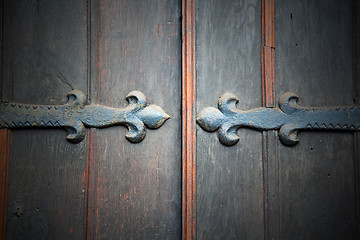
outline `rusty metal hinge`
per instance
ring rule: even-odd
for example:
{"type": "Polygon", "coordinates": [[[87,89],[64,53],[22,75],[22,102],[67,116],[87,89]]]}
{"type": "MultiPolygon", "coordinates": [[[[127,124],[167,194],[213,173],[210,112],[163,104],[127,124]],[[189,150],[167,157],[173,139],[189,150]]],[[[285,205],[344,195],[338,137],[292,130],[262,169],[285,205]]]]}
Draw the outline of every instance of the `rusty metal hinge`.
{"type": "Polygon", "coordinates": [[[68,102],[63,105],[35,105],[14,103],[0,102],[0,128],[38,127],[64,127],[68,131],[67,140],[76,143],[82,141],[85,135],[85,127],[96,127],[94,128],[108,127],[114,125],[124,125],[128,127],[128,132],[125,137],[131,142],[136,143],[143,140],[146,133],[145,126],[149,128],[159,128],[169,117],[162,108],[156,105],[152,105],[146,106],[146,96],[141,92],[137,91],[133,91],[128,94],[126,98],[130,104],[124,108],[115,108],[94,104],[86,105],[86,98],[83,92],[76,90],[72,90],[68,95],[68,102]]]}
{"type": "Polygon", "coordinates": [[[197,117],[197,122],[204,130],[212,132],[217,130],[220,142],[228,146],[234,145],[238,142],[239,138],[236,133],[237,129],[241,127],[247,127],[260,130],[279,130],[279,137],[282,143],[289,146],[295,145],[298,141],[298,132],[301,130],[329,130],[352,131],[360,131],[360,107],[356,106],[326,107],[322,108],[318,107],[305,107],[297,106],[298,95],[288,92],[281,96],[279,100],[279,108],[258,108],[246,111],[242,111],[236,108],[236,104],[239,100],[234,94],[228,93],[221,96],[218,101],[218,109],[211,107],[204,109],[197,117]]]}

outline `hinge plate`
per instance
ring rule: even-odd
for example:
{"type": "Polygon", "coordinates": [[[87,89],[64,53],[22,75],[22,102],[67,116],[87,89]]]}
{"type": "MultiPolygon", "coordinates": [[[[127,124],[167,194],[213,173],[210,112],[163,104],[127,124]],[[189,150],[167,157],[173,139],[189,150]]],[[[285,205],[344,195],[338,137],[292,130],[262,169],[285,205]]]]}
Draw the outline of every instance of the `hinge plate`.
{"type": "Polygon", "coordinates": [[[354,106],[326,107],[302,107],[297,105],[298,95],[288,92],[280,97],[279,104],[279,108],[258,108],[246,111],[242,111],[236,108],[236,104],[239,100],[234,94],[228,93],[221,96],[218,101],[218,108],[210,107],[204,109],[197,117],[197,122],[204,130],[212,132],[217,131],[220,142],[228,146],[235,144],[240,140],[236,133],[237,129],[241,127],[246,127],[261,130],[278,130],[280,139],[283,144],[290,146],[294,145],[298,143],[298,132],[308,130],[324,130],[347,131],[359,131],[360,125],[360,107],[354,106]]]}
{"type": "Polygon", "coordinates": [[[136,143],[144,139],[146,132],[145,126],[149,128],[159,128],[169,117],[162,108],[156,105],[146,105],[146,96],[141,92],[137,91],[133,91],[128,94],[126,98],[130,104],[124,108],[115,108],[94,104],[87,105],[85,96],[83,92],[76,90],[72,90],[68,95],[68,102],[63,105],[37,105],[1,102],[0,105],[0,128],[38,127],[64,127],[68,130],[67,140],[76,143],[82,141],[85,135],[85,127],[93,127],[97,128],[108,127],[114,125],[124,125],[128,127],[128,132],[125,137],[131,142],[136,143]]]}

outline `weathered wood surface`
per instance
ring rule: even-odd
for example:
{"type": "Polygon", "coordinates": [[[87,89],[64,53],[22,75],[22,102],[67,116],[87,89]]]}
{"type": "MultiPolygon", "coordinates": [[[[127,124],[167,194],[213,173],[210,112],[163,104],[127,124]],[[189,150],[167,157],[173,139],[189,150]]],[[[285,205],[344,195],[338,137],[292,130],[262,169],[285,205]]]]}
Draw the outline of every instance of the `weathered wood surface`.
{"type": "MultiPolygon", "coordinates": [[[[356,105],[360,105],[359,97],[360,95],[360,1],[354,0],[353,3],[353,34],[354,38],[353,40],[354,60],[353,65],[354,63],[354,96],[356,105]]],[[[360,189],[360,133],[354,133],[354,159],[355,181],[355,189],[360,189]]],[[[360,191],[356,191],[357,207],[357,220],[358,236],[360,236],[360,191]]]]}
{"type": "Polygon", "coordinates": [[[184,0],[182,3],[182,240],[191,240],[196,238],[196,124],[195,120],[196,112],[196,71],[195,50],[196,30],[195,26],[196,22],[195,16],[196,10],[196,0],[184,0]]]}
{"type": "MultiPolygon", "coordinates": [[[[198,126],[197,140],[197,239],[264,239],[263,197],[261,145],[262,137],[260,132],[244,129],[239,130],[240,142],[232,147],[224,147],[218,140],[216,135],[204,131],[198,126]]],[[[261,106],[261,1],[240,1],[198,0],[196,4],[196,30],[197,102],[197,112],[209,106],[216,106],[218,97],[227,92],[235,92],[240,98],[239,105],[241,109],[248,109],[261,106]]]]}
{"type": "Polygon", "coordinates": [[[91,234],[96,239],[181,239],[181,88],[181,49],[180,34],[181,24],[180,20],[181,6],[180,1],[130,1],[102,0],[99,4],[99,62],[98,66],[99,76],[99,103],[114,107],[121,107],[127,104],[122,97],[130,90],[142,91],[148,98],[149,103],[155,103],[163,108],[166,113],[171,117],[161,128],[155,131],[148,131],[145,139],[141,143],[132,144],[119,136],[124,134],[126,130],[122,128],[104,129],[97,132],[98,160],[97,182],[95,197],[94,221],[96,225],[91,234]]]}
{"type": "MultiPolygon", "coordinates": [[[[5,98],[10,101],[39,104],[61,104],[66,102],[66,94],[73,89],[77,89],[87,92],[87,8],[86,1],[3,1],[4,9],[3,62],[3,86],[7,89],[5,98]]],[[[86,193],[84,176],[86,159],[86,141],[76,145],[67,142],[64,137],[66,133],[62,130],[44,130],[35,129],[27,130],[13,131],[11,144],[6,235],[8,239],[80,239],[84,237],[85,199],[86,193]]]]}
{"type": "MultiPolygon", "coordinates": [[[[160,106],[172,117],[159,130],[147,132],[147,137],[140,144],[132,144],[123,138],[125,128],[90,130],[86,140],[77,145],[68,143],[62,130],[44,130],[40,129],[13,131],[11,142],[3,130],[0,134],[0,142],[8,142],[1,149],[0,181],[1,205],[0,216],[6,215],[3,206],[8,203],[7,218],[2,220],[0,227],[7,221],[6,232],[8,239],[181,239],[181,149],[189,149],[182,155],[189,159],[194,156],[195,146],[182,147],[181,128],[189,118],[181,115],[181,68],[185,77],[183,81],[184,96],[190,102],[184,110],[192,111],[194,79],[192,57],[193,38],[183,35],[183,40],[188,40],[189,51],[183,51],[183,59],[189,61],[181,66],[181,1],[118,1],[114,0],[88,1],[2,1],[2,50],[1,99],[32,104],[62,104],[66,102],[66,94],[72,89],[79,89],[88,93],[90,102],[115,107],[127,106],[124,96],[132,90],[143,91],[150,102],[160,106]],[[10,142],[11,148],[9,172],[7,161],[10,142]],[[8,181],[8,202],[4,197],[7,189],[3,183],[8,181]]],[[[319,132],[300,132],[301,142],[292,148],[281,145],[274,131],[263,133],[247,129],[239,129],[240,143],[232,147],[220,145],[216,135],[203,131],[198,126],[197,137],[196,203],[183,196],[191,208],[197,204],[196,218],[185,222],[182,238],[193,235],[195,222],[197,239],[359,239],[359,134],[319,132]]],[[[358,104],[359,86],[359,27],[355,25],[359,17],[359,1],[275,1],[275,39],[273,29],[272,0],[249,0],[239,1],[197,0],[196,5],[196,34],[197,112],[210,105],[216,106],[217,98],[226,92],[232,92],[240,97],[239,108],[243,110],[264,106],[272,107],[284,92],[291,91],[298,93],[301,106],[332,106],[358,104]],[[274,46],[276,72],[274,76],[274,46]],[[264,12],[264,6],[271,11],[264,12]]],[[[187,181],[191,181],[194,168],[188,167],[187,181]]],[[[188,140],[194,144],[194,135],[190,128],[188,140]]],[[[192,4],[185,14],[193,14],[195,9],[192,4]]],[[[189,185],[189,192],[195,196],[194,187],[189,185]]]]}
{"type": "MultiPolygon", "coordinates": [[[[355,182],[358,169],[354,168],[356,162],[354,147],[354,138],[352,134],[346,133],[305,132],[300,134],[301,141],[297,146],[290,148],[278,144],[279,154],[279,178],[280,210],[280,239],[359,239],[358,230],[357,207],[359,201],[355,182]]],[[[300,105],[324,106],[349,105],[354,104],[353,97],[354,86],[353,65],[353,22],[352,1],[312,1],[276,1],[275,6],[276,56],[276,94],[278,98],[283,93],[290,90],[297,93],[301,98],[300,105]]]]}
{"type": "Polygon", "coordinates": [[[6,223],[8,194],[8,183],[9,169],[10,147],[11,133],[9,130],[5,129],[1,129],[0,132],[0,239],[5,239],[6,233],[6,223]]]}
{"type": "Polygon", "coordinates": [[[275,52],[275,35],[274,12],[274,0],[262,0],[262,24],[261,22],[262,30],[262,43],[261,54],[262,76],[262,98],[263,106],[268,107],[274,107],[276,102],[275,97],[275,60],[274,56],[275,52]]]}

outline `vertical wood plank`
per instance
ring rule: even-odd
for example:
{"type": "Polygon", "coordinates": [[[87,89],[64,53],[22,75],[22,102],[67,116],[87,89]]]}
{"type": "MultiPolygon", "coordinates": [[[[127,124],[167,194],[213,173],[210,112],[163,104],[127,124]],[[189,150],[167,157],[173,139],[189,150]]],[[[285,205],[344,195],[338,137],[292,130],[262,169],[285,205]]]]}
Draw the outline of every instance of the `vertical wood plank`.
{"type": "MultiPolygon", "coordinates": [[[[277,131],[263,131],[262,148],[263,171],[264,207],[264,227],[265,239],[279,239],[279,191],[278,187],[279,181],[279,163],[277,153],[277,131]]],[[[261,60],[262,70],[262,103],[264,107],[276,107],[275,90],[275,33],[274,10],[274,0],[262,0],[262,45],[261,52],[262,56],[261,60]]]]}
{"type": "MultiPolygon", "coordinates": [[[[86,184],[86,205],[85,228],[85,239],[90,240],[97,239],[97,206],[98,176],[99,178],[99,142],[98,137],[99,133],[99,129],[92,128],[87,131],[87,159],[85,176],[86,184]]],[[[87,74],[88,78],[88,102],[92,104],[98,104],[100,100],[99,97],[99,74],[100,70],[99,59],[99,44],[100,40],[99,38],[100,10],[99,6],[100,2],[95,0],[87,0],[87,39],[88,51],[87,60],[88,70],[87,74]]]]}
{"type": "MultiPolygon", "coordinates": [[[[64,130],[54,129],[23,129],[12,131],[11,156],[9,167],[8,211],[6,234],[7,239],[84,239],[86,185],[84,174],[86,167],[86,140],[78,144],[71,144],[65,138],[66,134],[64,130]]],[[[87,87],[87,71],[86,0],[81,1],[4,1],[4,15],[5,23],[4,33],[3,56],[5,60],[3,66],[4,77],[10,83],[6,85],[12,88],[6,96],[10,101],[17,102],[41,104],[62,104],[66,102],[66,95],[73,89],[78,89],[86,93],[87,87]]]]}
{"type": "Polygon", "coordinates": [[[262,0],[262,46],[261,50],[262,56],[261,63],[262,61],[262,89],[263,105],[266,107],[275,107],[275,61],[274,57],[275,45],[274,40],[275,36],[274,27],[274,0],[262,0]]]}
{"type": "Polygon", "coordinates": [[[128,93],[135,90],[142,91],[147,97],[148,104],[158,104],[171,117],[163,126],[155,131],[147,129],[145,138],[142,142],[135,144],[129,142],[125,137],[127,129],[123,127],[106,128],[99,130],[97,138],[99,145],[99,166],[96,193],[95,226],[96,239],[181,239],[181,36],[181,2],[164,0],[156,1],[140,0],[136,1],[116,0],[102,0],[99,4],[100,13],[99,20],[99,96],[101,104],[114,107],[124,107],[128,104],[125,99],[128,93]]]}
{"type": "Polygon", "coordinates": [[[97,229],[98,225],[96,221],[97,217],[97,204],[96,200],[98,188],[99,166],[99,150],[98,133],[98,129],[91,129],[88,131],[87,144],[87,166],[86,175],[87,185],[86,208],[85,239],[88,240],[97,239],[97,229]]]}
{"type": "Polygon", "coordinates": [[[7,209],[8,195],[8,184],[9,166],[10,150],[11,134],[10,130],[4,129],[0,129],[0,238],[1,240],[5,240],[6,230],[7,209]]]}
{"type": "Polygon", "coordinates": [[[262,153],[263,165],[263,183],[264,195],[263,193],[264,201],[264,229],[265,239],[279,239],[280,231],[280,222],[279,215],[280,217],[279,201],[280,197],[279,192],[279,169],[278,150],[277,146],[278,140],[277,132],[273,131],[267,131],[263,133],[262,153]]]}
{"type": "Polygon", "coordinates": [[[13,34],[11,30],[12,26],[13,12],[12,8],[5,8],[6,4],[6,0],[2,0],[1,3],[1,50],[0,48],[1,54],[1,87],[0,92],[1,96],[1,100],[10,101],[12,98],[12,94],[13,90],[12,86],[13,72],[12,60],[13,50],[13,34]]]}
{"type": "MultiPolygon", "coordinates": [[[[197,239],[264,239],[264,234],[263,177],[262,146],[262,134],[258,131],[247,129],[239,129],[238,134],[240,138],[239,143],[231,147],[224,146],[219,141],[216,134],[207,132],[197,126],[196,173],[196,235],[197,239]]],[[[216,107],[218,98],[227,92],[236,94],[239,98],[238,109],[245,110],[262,106],[261,85],[261,49],[262,45],[261,6],[262,0],[223,1],[219,0],[196,0],[196,61],[197,111],[199,112],[205,108],[211,106],[216,107]]]]}
{"type": "Polygon", "coordinates": [[[360,104],[359,96],[360,98],[360,3],[358,0],[354,0],[352,1],[353,13],[353,62],[354,66],[353,71],[354,82],[353,80],[354,86],[354,101],[356,105],[360,104]]]}
{"type": "Polygon", "coordinates": [[[358,230],[357,231],[357,238],[359,238],[360,236],[360,204],[359,202],[360,196],[360,155],[359,151],[360,145],[359,141],[360,139],[360,134],[358,133],[354,133],[354,177],[355,181],[354,185],[354,189],[356,197],[355,196],[356,202],[356,225],[358,230]]]}
{"type": "MultiPolygon", "coordinates": [[[[10,153],[11,135],[11,131],[7,129],[0,129],[0,239],[5,240],[6,232],[7,206],[8,208],[8,187],[9,169],[10,153]]],[[[0,100],[5,101],[9,101],[9,93],[11,89],[9,86],[10,78],[6,77],[6,74],[4,70],[5,61],[3,51],[4,42],[3,38],[4,38],[3,32],[5,27],[4,14],[4,0],[0,1],[0,44],[1,44],[0,48],[1,58],[0,56],[1,64],[0,63],[1,69],[0,75],[1,77],[0,86],[0,100]]]]}
{"type": "MultiPolygon", "coordinates": [[[[354,69],[353,73],[354,81],[353,80],[354,86],[354,102],[356,106],[360,104],[359,100],[360,92],[360,2],[357,0],[352,0],[353,7],[353,52],[353,61],[354,69]]],[[[360,238],[360,133],[354,133],[354,162],[355,184],[355,189],[357,208],[357,224],[358,232],[357,237],[360,238]]]]}
{"type": "Polygon", "coordinates": [[[196,79],[195,56],[195,0],[184,0],[182,3],[182,239],[190,240],[195,239],[196,223],[196,124],[195,120],[196,110],[196,79]]]}
{"type": "MultiPolygon", "coordinates": [[[[280,202],[280,208],[281,238],[286,239],[296,238],[303,239],[359,239],[356,207],[357,202],[355,186],[354,151],[354,138],[351,133],[341,132],[324,132],[313,131],[299,133],[300,143],[290,148],[279,144],[278,151],[280,166],[280,178],[279,189],[281,197],[280,202]]],[[[323,0],[316,1],[306,0],[294,1],[278,0],[276,4],[276,29],[276,90],[278,97],[285,92],[290,91],[299,94],[299,101],[302,106],[329,106],[354,105],[353,92],[354,81],[353,76],[353,19],[352,0],[347,1],[323,0]]]]}

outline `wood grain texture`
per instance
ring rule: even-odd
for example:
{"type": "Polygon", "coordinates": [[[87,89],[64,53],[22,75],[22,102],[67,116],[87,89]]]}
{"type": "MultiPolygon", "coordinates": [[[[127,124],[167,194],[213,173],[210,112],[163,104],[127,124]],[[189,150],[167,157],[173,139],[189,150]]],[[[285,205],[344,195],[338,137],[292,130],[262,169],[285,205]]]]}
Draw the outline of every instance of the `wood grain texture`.
{"type": "Polygon", "coordinates": [[[262,65],[262,88],[263,106],[268,107],[274,107],[276,102],[275,97],[275,56],[274,58],[275,50],[275,44],[274,40],[275,36],[274,23],[274,0],[263,0],[262,3],[262,46],[261,51],[262,57],[261,61],[262,65]]]}
{"type": "Polygon", "coordinates": [[[276,102],[275,97],[275,49],[272,47],[262,46],[261,50],[262,58],[262,92],[263,106],[268,107],[274,107],[276,102]]]}
{"type": "MultiPolygon", "coordinates": [[[[98,139],[99,129],[92,128],[87,131],[87,155],[86,170],[84,178],[86,182],[86,205],[85,228],[85,240],[91,240],[96,239],[98,223],[97,225],[97,197],[98,187],[99,165],[99,145],[100,143],[98,139]]],[[[100,8],[99,6],[100,2],[96,0],[87,0],[87,34],[88,56],[87,60],[88,68],[88,102],[92,104],[98,104],[100,100],[99,97],[99,84],[100,86],[99,78],[100,64],[99,60],[100,32],[99,33],[100,25],[100,8]]]]}
{"type": "Polygon", "coordinates": [[[360,2],[357,0],[353,0],[352,3],[353,3],[352,8],[353,6],[353,62],[354,66],[353,70],[354,82],[353,80],[354,86],[354,92],[355,104],[358,105],[360,104],[359,98],[360,94],[360,2]]]}
{"type": "MultiPolygon", "coordinates": [[[[353,16],[353,62],[354,66],[353,70],[354,82],[353,80],[354,86],[354,94],[355,104],[358,105],[360,104],[359,100],[360,92],[360,1],[356,0],[352,0],[353,16]]],[[[357,220],[358,236],[360,236],[360,133],[354,133],[354,158],[355,180],[355,188],[357,207],[357,220]]]]}
{"type": "Polygon", "coordinates": [[[145,139],[137,144],[129,143],[125,138],[126,129],[122,127],[101,129],[98,136],[99,146],[99,172],[96,202],[96,234],[95,239],[181,239],[181,76],[181,26],[180,17],[182,4],[178,1],[161,1],[151,2],[143,0],[135,1],[101,0],[100,5],[99,79],[100,83],[99,91],[100,103],[115,107],[122,107],[127,105],[125,97],[130,91],[136,90],[141,91],[147,96],[148,102],[161,106],[171,117],[163,126],[155,131],[148,130],[145,139]]]}
{"type": "MultiPolygon", "coordinates": [[[[285,147],[279,144],[278,148],[280,164],[279,175],[281,239],[359,239],[356,207],[357,202],[355,190],[354,145],[352,134],[346,133],[322,132],[306,132],[299,134],[300,143],[292,148],[285,147]]],[[[285,92],[290,91],[297,93],[300,97],[300,104],[304,106],[326,106],[353,105],[353,52],[352,1],[276,1],[275,12],[276,50],[275,60],[276,68],[276,92],[278,97],[285,92]]]]}
{"type": "Polygon", "coordinates": [[[86,231],[85,235],[85,239],[89,240],[96,239],[98,227],[97,220],[98,215],[97,206],[98,179],[99,175],[99,148],[98,133],[98,129],[91,129],[88,134],[87,141],[87,166],[85,177],[87,184],[86,208],[85,231],[86,231]]]}
{"type": "Polygon", "coordinates": [[[274,0],[262,0],[262,42],[263,46],[275,48],[275,38],[274,31],[275,33],[274,16],[274,0]]]}
{"type": "MultiPolygon", "coordinates": [[[[240,137],[239,143],[232,147],[227,147],[219,143],[216,134],[206,132],[199,127],[197,127],[197,170],[196,174],[197,184],[196,188],[197,204],[197,228],[196,233],[197,239],[264,239],[263,183],[262,152],[262,136],[260,132],[247,129],[240,129],[238,133],[240,137]]],[[[218,97],[227,92],[231,92],[237,95],[240,99],[238,106],[243,110],[261,106],[261,5],[261,1],[241,1],[197,0],[196,5],[196,55],[197,113],[209,106],[216,106],[218,97]]]]}
{"type": "MultiPolygon", "coordinates": [[[[6,221],[7,217],[8,195],[8,184],[10,152],[11,136],[11,131],[7,129],[1,129],[0,132],[0,239],[4,240],[6,236],[6,221]]],[[[1,15],[0,22],[0,42],[1,46],[0,50],[1,56],[1,65],[0,96],[1,101],[8,101],[9,95],[8,96],[9,88],[9,78],[6,77],[6,71],[4,71],[4,63],[5,61],[3,51],[3,34],[5,26],[4,17],[4,1],[0,1],[0,11],[1,15]]]]}
{"type": "Polygon", "coordinates": [[[182,2],[182,239],[190,240],[196,238],[196,156],[196,124],[195,120],[196,112],[196,78],[195,55],[195,4],[195,0],[186,0],[182,2]]]}
{"type": "MultiPolygon", "coordinates": [[[[277,154],[277,131],[267,131],[263,132],[262,147],[263,175],[263,183],[264,221],[264,239],[279,239],[280,228],[279,209],[279,160],[277,154]]],[[[275,37],[274,0],[262,0],[262,45],[261,52],[262,56],[261,60],[262,72],[262,105],[265,107],[275,107],[276,103],[275,94],[275,37]]]]}
{"type": "Polygon", "coordinates": [[[0,48],[1,54],[1,88],[0,90],[1,100],[6,101],[11,100],[12,92],[12,64],[13,64],[12,60],[13,51],[10,49],[13,49],[13,35],[11,30],[12,26],[11,26],[13,11],[11,8],[7,8],[5,13],[5,0],[2,0],[0,5],[1,9],[1,40],[1,50],[0,48]],[[6,36],[6,40],[4,39],[6,36]]]}
{"type": "MultiPolygon", "coordinates": [[[[86,183],[84,177],[86,158],[86,141],[76,145],[66,142],[64,130],[42,129],[33,129],[29,130],[16,130],[12,131],[11,154],[9,176],[8,212],[6,233],[7,239],[83,239],[84,233],[86,183]]],[[[4,76],[12,87],[8,99],[14,102],[45,104],[61,104],[66,102],[66,94],[74,88],[87,92],[87,78],[86,1],[4,1],[4,17],[6,28],[4,28],[4,76]]]]}
{"type": "Polygon", "coordinates": [[[9,130],[5,129],[1,129],[0,132],[0,239],[5,240],[6,230],[7,209],[8,195],[8,185],[9,165],[10,151],[11,133],[9,130]]]}
{"type": "Polygon", "coordinates": [[[279,191],[279,163],[277,143],[278,143],[278,136],[276,131],[264,131],[263,134],[262,150],[263,172],[263,190],[264,212],[264,239],[279,239],[280,233],[280,211],[279,198],[280,200],[279,191]]]}

